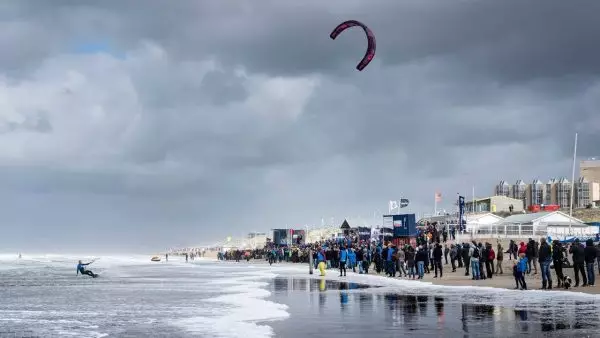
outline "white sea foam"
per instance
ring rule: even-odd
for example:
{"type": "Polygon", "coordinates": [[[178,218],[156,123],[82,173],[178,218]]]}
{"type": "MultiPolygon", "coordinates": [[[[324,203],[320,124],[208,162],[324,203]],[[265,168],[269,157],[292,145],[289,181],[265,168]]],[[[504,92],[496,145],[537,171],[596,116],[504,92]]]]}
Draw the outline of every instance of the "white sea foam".
{"type": "Polygon", "coordinates": [[[208,334],[214,337],[244,337],[253,338],[273,336],[273,330],[265,322],[284,319],[290,316],[285,305],[276,303],[265,299],[270,296],[270,292],[261,288],[269,284],[260,280],[272,278],[276,275],[270,272],[258,270],[252,273],[239,273],[229,278],[210,282],[214,284],[219,284],[223,286],[222,290],[224,294],[213,298],[205,299],[206,303],[218,303],[226,305],[227,309],[218,316],[214,317],[193,317],[180,320],[176,322],[190,332],[208,334]]]}

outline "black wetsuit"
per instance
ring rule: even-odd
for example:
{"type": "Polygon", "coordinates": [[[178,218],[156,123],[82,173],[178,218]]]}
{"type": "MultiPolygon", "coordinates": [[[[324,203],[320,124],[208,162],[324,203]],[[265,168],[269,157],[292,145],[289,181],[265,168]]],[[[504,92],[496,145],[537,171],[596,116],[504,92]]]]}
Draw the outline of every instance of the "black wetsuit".
{"type": "Polygon", "coordinates": [[[98,277],[97,276],[97,275],[92,272],[92,271],[84,269],[86,268],[84,267],[92,263],[87,263],[85,264],[81,263],[77,265],[77,271],[78,275],[80,273],[83,275],[88,275],[94,278],[98,277]]]}

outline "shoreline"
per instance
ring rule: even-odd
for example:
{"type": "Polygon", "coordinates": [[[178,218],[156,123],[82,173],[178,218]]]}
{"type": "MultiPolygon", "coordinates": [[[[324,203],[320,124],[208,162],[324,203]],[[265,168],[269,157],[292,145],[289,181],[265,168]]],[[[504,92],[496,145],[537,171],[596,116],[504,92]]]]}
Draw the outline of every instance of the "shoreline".
{"type": "MultiPolygon", "coordinates": [[[[347,277],[339,277],[337,268],[327,270],[324,278],[330,280],[355,282],[365,284],[382,286],[405,285],[411,285],[420,288],[431,286],[454,288],[472,288],[513,292],[532,292],[554,294],[565,294],[586,296],[600,300],[600,286],[590,287],[580,287],[567,289],[555,287],[551,290],[541,290],[542,279],[539,270],[537,275],[533,273],[526,275],[527,290],[514,290],[515,282],[512,273],[512,262],[508,261],[503,263],[504,275],[494,275],[492,279],[474,281],[470,277],[464,276],[466,270],[462,267],[455,272],[451,272],[451,268],[448,264],[448,272],[444,272],[443,278],[433,278],[435,273],[425,274],[423,280],[396,277],[392,278],[382,274],[378,274],[371,268],[368,274],[361,274],[348,271],[347,277]],[[509,267],[511,273],[507,274],[509,267]]],[[[282,263],[273,264],[273,273],[277,274],[278,270],[296,272],[293,276],[320,279],[319,270],[314,270],[310,276],[308,264],[302,263],[282,263]]],[[[573,269],[563,269],[565,275],[570,276],[574,285],[573,269]]],[[[250,261],[249,265],[263,263],[259,261],[250,261]]],[[[553,270],[551,270],[553,280],[556,284],[556,277],[553,270]]]]}

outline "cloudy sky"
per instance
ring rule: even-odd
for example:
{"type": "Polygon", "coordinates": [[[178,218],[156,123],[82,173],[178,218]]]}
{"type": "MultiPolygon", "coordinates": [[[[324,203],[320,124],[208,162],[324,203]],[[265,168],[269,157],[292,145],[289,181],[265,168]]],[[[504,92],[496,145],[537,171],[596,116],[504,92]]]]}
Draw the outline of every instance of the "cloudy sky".
{"type": "Polygon", "coordinates": [[[255,230],[320,223],[322,218],[339,222],[345,217],[371,219],[375,211],[387,211],[387,200],[403,197],[411,199],[410,212],[431,212],[436,189],[444,195],[440,207],[450,209],[457,193],[490,195],[497,181],[569,176],[574,133],[580,132],[579,156],[600,155],[600,26],[598,1],[446,0],[222,1],[18,1],[0,2],[0,251],[148,251],[173,246],[207,243],[255,230]],[[362,73],[355,69],[367,46],[361,29],[347,30],[333,42],[328,35],[337,24],[346,19],[358,19],[371,27],[377,38],[377,57],[362,73]]]}

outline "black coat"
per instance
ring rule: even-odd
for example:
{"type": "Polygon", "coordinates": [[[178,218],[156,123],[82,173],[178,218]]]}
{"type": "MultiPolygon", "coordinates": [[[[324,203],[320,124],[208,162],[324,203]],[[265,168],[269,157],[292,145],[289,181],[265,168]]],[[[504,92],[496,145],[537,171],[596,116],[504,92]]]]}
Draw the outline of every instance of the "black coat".
{"type": "Polygon", "coordinates": [[[597,248],[593,246],[593,241],[589,240],[586,244],[584,251],[585,262],[589,264],[590,263],[595,263],[597,255],[597,248]]]}
{"type": "Polygon", "coordinates": [[[443,251],[441,247],[439,246],[437,246],[437,247],[433,249],[433,255],[434,261],[441,261],[443,256],[443,251]]]}
{"type": "Polygon", "coordinates": [[[550,246],[546,243],[542,243],[539,248],[539,262],[545,262],[547,259],[552,258],[552,254],[550,246]]]}
{"type": "Polygon", "coordinates": [[[578,243],[576,243],[571,246],[568,253],[572,253],[572,258],[574,263],[584,263],[585,261],[585,256],[583,247],[578,243]]]}

